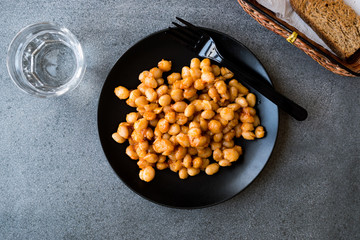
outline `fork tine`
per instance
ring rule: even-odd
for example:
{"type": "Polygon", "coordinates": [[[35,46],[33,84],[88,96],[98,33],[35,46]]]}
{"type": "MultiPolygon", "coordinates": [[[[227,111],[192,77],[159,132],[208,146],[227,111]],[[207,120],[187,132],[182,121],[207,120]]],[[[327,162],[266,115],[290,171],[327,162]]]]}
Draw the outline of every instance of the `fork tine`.
{"type": "Polygon", "coordinates": [[[184,32],[186,32],[189,36],[190,34],[193,38],[197,38],[201,37],[201,34],[199,32],[192,29],[186,26],[183,26],[175,22],[172,22],[172,24],[173,24],[177,27],[184,32]]]}
{"type": "Polygon", "coordinates": [[[176,19],[187,26],[192,28],[193,29],[198,30],[198,28],[192,24],[179,17],[176,17],[176,19]]]}
{"type": "Polygon", "coordinates": [[[187,27],[186,26],[182,26],[178,24],[173,22],[173,24],[177,27],[176,30],[187,36],[190,39],[192,39],[197,41],[197,39],[201,38],[201,34],[199,34],[196,32],[195,32],[187,27]]]}
{"type": "Polygon", "coordinates": [[[183,44],[189,47],[193,47],[193,46],[196,42],[191,38],[184,34],[179,31],[180,30],[175,28],[169,27],[169,33],[172,35],[179,41],[183,44]]]}

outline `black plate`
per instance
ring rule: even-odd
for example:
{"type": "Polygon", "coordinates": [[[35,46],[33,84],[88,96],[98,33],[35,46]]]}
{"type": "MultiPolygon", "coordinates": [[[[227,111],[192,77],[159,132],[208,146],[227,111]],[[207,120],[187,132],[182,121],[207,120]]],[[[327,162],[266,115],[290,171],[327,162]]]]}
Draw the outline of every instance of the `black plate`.
{"type": "MultiPolygon", "coordinates": [[[[124,183],[131,189],[146,199],[165,206],[180,208],[197,208],[214,205],[229,199],[245,189],[258,175],[262,171],[270,156],[276,141],[278,129],[278,107],[250,88],[251,91],[257,95],[258,99],[257,109],[261,120],[261,124],[265,127],[267,133],[265,138],[253,141],[237,140],[244,150],[243,157],[230,167],[220,169],[218,173],[212,176],[208,176],[203,172],[196,176],[184,180],[180,180],[177,173],[172,172],[168,169],[161,171],[157,170],[155,179],[148,183],[140,180],[138,176],[139,171],[136,161],[130,159],[125,153],[127,143],[119,144],[114,141],[111,136],[116,130],[119,123],[125,121],[126,114],[136,110],[114,96],[114,88],[121,85],[131,89],[136,88],[139,83],[138,77],[139,73],[152,68],[162,59],[171,60],[173,64],[172,71],[180,72],[183,66],[189,66],[191,58],[197,56],[180,45],[163,30],[147,37],[136,44],[125,53],[117,62],[109,74],[104,84],[99,101],[98,112],[98,129],[102,147],[111,166],[124,183]]],[[[222,33],[207,29],[205,30],[219,43],[225,55],[236,62],[242,62],[255,70],[262,75],[271,83],[268,75],[258,59],[242,44],[230,37],[222,33]]]]}

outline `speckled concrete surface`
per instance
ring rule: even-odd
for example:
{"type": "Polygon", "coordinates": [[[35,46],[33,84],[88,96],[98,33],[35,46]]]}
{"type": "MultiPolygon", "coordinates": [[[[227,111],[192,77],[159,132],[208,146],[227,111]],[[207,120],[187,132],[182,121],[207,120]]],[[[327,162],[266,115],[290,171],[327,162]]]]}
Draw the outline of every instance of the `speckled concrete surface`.
{"type": "Polygon", "coordinates": [[[71,0],[45,1],[20,1],[2,0],[0,11],[0,79],[0,239],[230,239],[360,239],[360,156],[359,128],[360,110],[360,78],[347,78],[336,75],[328,71],[277,35],[265,29],[243,11],[235,0],[159,1],[126,0],[122,1],[71,0]],[[298,122],[281,112],[278,141],[273,154],[264,170],[249,188],[231,200],[212,207],[196,210],[181,210],[162,207],[141,198],[124,185],[113,172],[104,155],[97,134],[97,104],[102,85],[109,71],[118,58],[136,42],[149,34],[167,27],[175,16],[180,16],[199,25],[225,32],[248,46],[260,59],[272,78],[277,89],[305,107],[310,114],[305,122],[298,122]],[[8,45],[16,33],[26,25],[42,21],[50,21],[67,26],[79,39],[83,45],[88,66],[83,82],[73,91],[59,98],[40,99],[22,93],[11,81],[6,70],[6,53],[8,45]]]}

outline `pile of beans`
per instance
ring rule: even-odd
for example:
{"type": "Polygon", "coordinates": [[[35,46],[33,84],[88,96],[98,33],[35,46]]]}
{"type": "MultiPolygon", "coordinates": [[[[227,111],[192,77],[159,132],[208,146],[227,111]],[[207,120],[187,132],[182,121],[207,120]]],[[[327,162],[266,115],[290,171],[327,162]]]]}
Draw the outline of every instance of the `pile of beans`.
{"type": "Polygon", "coordinates": [[[162,170],[169,168],[174,172],[178,172],[180,179],[185,179],[189,176],[195,176],[202,170],[210,176],[218,172],[220,166],[226,167],[237,161],[242,152],[241,146],[235,145],[233,139],[242,137],[248,140],[264,137],[265,131],[255,110],[256,96],[240,83],[233,78],[233,73],[226,68],[211,63],[209,59],[192,58],[189,66],[184,66],[180,73],[174,72],[167,75],[166,82],[163,77],[163,73],[171,71],[172,61],[161,60],[156,67],[142,72],[139,76],[140,83],[136,89],[129,90],[122,86],[117,87],[114,92],[119,99],[125,100],[128,105],[136,108],[136,112],[127,113],[126,122],[120,123],[117,130],[111,137],[118,143],[130,142],[125,152],[131,159],[136,160],[140,170],[139,175],[140,179],[149,182],[155,177],[155,169],[162,170]],[[213,160],[208,159],[212,156],[213,160]]]}

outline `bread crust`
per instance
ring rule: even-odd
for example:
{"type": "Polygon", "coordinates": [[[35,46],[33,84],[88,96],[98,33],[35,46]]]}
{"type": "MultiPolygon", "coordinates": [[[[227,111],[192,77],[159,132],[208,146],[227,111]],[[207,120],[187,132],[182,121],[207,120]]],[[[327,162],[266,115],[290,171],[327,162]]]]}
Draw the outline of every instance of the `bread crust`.
{"type": "Polygon", "coordinates": [[[348,6],[341,0],[290,0],[290,3],[294,10],[317,34],[341,59],[349,59],[360,47],[360,17],[356,15],[355,11],[348,6]],[[318,19],[315,19],[314,14],[318,14],[318,19]],[[333,12],[339,13],[334,15],[333,12]]]}

